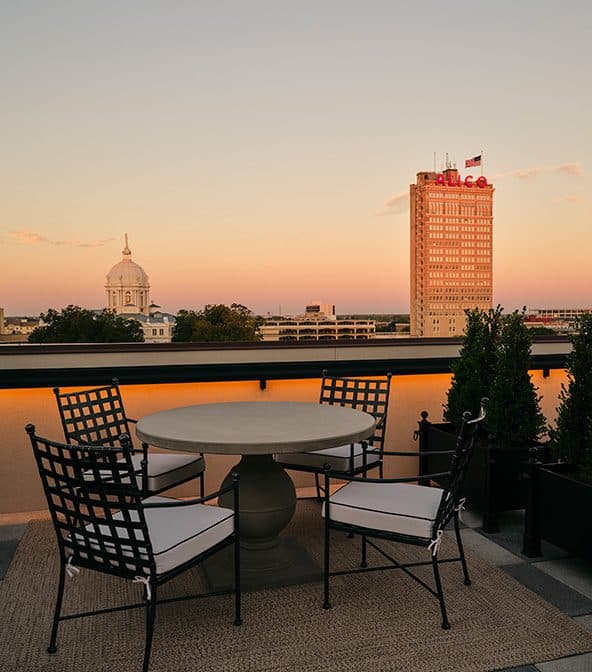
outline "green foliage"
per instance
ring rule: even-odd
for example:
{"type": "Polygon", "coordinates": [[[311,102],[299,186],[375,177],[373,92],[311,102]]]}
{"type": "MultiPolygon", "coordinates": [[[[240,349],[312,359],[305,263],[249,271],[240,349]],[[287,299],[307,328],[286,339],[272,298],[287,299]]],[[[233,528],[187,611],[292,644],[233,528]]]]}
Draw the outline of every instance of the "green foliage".
{"type": "Polygon", "coordinates": [[[469,410],[475,418],[482,397],[489,397],[492,381],[495,374],[496,356],[502,321],[502,310],[500,306],[486,312],[476,308],[464,311],[467,318],[463,343],[458,358],[452,366],[453,378],[447,397],[447,402],[444,414],[446,420],[458,426],[461,421],[463,412],[469,410]]]}
{"type": "Polygon", "coordinates": [[[532,335],[524,323],[524,312],[515,311],[504,317],[496,354],[494,374],[491,384],[489,395],[490,400],[487,421],[487,428],[495,437],[498,443],[504,445],[521,445],[540,436],[545,429],[545,419],[540,409],[540,398],[529,374],[530,354],[532,342],[532,335]]]}
{"type": "Polygon", "coordinates": [[[198,314],[196,311],[181,309],[176,316],[176,321],[173,329],[172,338],[172,342],[188,342],[192,340],[191,335],[192,337],[193,325],[198,321],[198,314]]]}
{"type": "Polygon", "coordinates": [[[524,322],[524,311],[503,316],[501,306],[486,312],[479,309],[466,310],[467,320],[462,348],[452,368],[454,376],[448,394],[444,418],[458,426],[463,412],[468,409],[474,416],[478,413],[481,397],[489,397],[489,405],[485,428],[501,445],[519,445],[538,438],[545,428],[545,419],[541,412],[537,392],[529,374],[530,352],[532,338],[524,322]]]}
{"type": "Polygon", "coordinates": [[[550,328],[543,326],[537,326],[535,327],[529,327],[529,330],[532,336],[545,335],[557,335],[556,331],[550,328]]]}
{"type": "Polygon", "coordinates": [[[35,328],[27,340],[32,343],[86,343],[109,342],[144,342],[144,334],[139,321],[116,315],[113,311],[106,309],[100,312],[96,312],[72,305],[70,305],[61,311],[49,308],[46,314],[41,314],[41,318],[45,325],[35,328]]]}
{"type": "Polygon", "coordinates": [[[172,339],[175,342],[185,341],[198,342],[258,341],[261,337],[258,332],[259,321],[245,305],[233,303],[230,307],[222,304],[205,306],[201,311],[182,310],[178,313],[172,339]]]}
{"type": "Polygon", "coordinates": [[[592,477],[592,313],[585,313],[575,320],[575,332],[569,336],[573,350],[567,355],[567,386],[563,385],[559,397],[560,401],[555,429],[550,430],[552,452],[558,459],[579,466],[588,477],[592,477]]]}

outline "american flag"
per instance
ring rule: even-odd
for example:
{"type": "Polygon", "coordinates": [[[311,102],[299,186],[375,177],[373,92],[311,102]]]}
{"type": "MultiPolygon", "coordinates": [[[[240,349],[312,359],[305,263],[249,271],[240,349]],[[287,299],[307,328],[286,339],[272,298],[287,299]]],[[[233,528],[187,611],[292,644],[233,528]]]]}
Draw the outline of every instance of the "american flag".
{"type": "Polygon", "coordinates": [[[482,157],[483,156],[479,155],[466,160],[465,163],[465,168],[480,166],[482,157]]]}

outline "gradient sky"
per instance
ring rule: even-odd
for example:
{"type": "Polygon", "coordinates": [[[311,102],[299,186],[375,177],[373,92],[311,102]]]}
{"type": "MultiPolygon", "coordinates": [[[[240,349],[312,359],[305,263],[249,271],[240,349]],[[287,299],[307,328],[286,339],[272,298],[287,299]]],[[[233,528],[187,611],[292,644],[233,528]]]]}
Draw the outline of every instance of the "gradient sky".
{"type": "Polygon", "coordinates": [[[406,195],[417,171],[432,169],[434,151],[441,161],[447,151],[461,166],[466,158],[485,151],[485,173],[494,184],[494,301],[506,306],[592,306],[591,218],[592,9],[589,1],[566,1],[546,7],[540,2],[308,2],[195,2],[20,0],[0,7],[0,137],[0,304],[8,314],[28,314],[73,303],[89,307],[103,307],[105,274],[121,257],[124,231],[128,231],[134,259],[149,273],[153,299],[167,310],[237,301],[259,312],[299,312],[310,299],[336,303],[338,312],[407,312],[409,303],[409,215],[406,195]]]}

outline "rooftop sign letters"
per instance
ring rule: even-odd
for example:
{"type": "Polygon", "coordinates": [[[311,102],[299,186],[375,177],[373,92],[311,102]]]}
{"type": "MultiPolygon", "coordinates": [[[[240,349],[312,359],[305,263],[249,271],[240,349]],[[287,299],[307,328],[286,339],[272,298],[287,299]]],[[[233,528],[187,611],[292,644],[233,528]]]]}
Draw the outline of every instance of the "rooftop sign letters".
{"type": "Polygon", "coordinates": [[[460,175],[455,178],[450,175],[446,176],[441,173],[436,176],[436,185],[440,186],[459,187],[463,185],[466,187],[471,188],[475,186],[479,188],[484,188],[488,186],[486,177],[481,176],[476,179],[471,175],[466,176],[463,181],[460,175]]]}

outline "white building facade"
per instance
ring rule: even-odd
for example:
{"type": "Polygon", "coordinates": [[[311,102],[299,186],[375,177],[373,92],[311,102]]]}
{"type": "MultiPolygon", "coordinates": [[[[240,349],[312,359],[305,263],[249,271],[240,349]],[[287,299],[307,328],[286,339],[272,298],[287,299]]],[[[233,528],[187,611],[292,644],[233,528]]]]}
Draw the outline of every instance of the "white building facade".
{"type": "Polygon", "coordinates": [[[265,318],[265,323],[258,328],[263,341],[309,341],[364,340],[375,338],[375,321],[359,319],[337,319],[334,304],[311,303],[307,305],[304,314],[290,317],[271,317],[265,318]]]}
{"type": "Polygon", "coordinates": [[[146,343],[171,342],[175,323],[175,316],[171,314],[160,311],[156,305],[151,303],[149,278],[144,269],[132,260],[132,254],[129,248],[127,234],[125,234],[125,244],[122,254],[122,260],[111,268],[106,277],[106,307],[119,315],[139,321],[144,332],[144,338],[146,343]]]}

